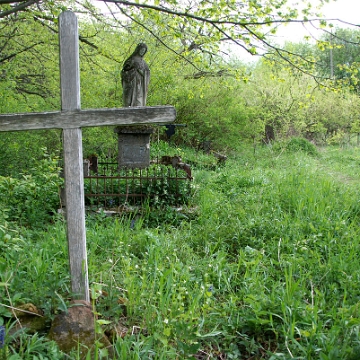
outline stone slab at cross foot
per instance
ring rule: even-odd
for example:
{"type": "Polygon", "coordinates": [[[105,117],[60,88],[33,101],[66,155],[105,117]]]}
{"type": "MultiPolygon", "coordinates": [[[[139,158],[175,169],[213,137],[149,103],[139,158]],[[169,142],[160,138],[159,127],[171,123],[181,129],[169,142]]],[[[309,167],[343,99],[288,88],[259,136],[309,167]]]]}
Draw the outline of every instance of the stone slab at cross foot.
{"type": "Polygon", "coordinates": [[[77,18],[71,11],[65,11],[59,15],[60,72],[61,84],[61,104],[62,110],[54,112],[13,114],[0,115],[0,131],[14,131],[57,128],[63,130],[63,143],[64,165],[67,231],[71,280],[71,286],[74,298],[89,301],[88,269],[87,264],[85,218],[82,137],[81,127],[112,125],[131,125],[168,123],[175,120],[176,113],[174,107],[170,106],[142,107],[133,107],[112,109],[80,110],[80,87],[79,64],[78,31],[77,18]]]}

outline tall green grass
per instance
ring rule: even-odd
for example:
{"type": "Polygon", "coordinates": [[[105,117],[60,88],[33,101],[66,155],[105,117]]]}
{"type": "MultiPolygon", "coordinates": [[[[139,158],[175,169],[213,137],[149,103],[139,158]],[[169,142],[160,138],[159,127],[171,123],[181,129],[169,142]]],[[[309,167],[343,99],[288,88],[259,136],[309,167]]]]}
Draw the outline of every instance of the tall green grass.
{"type": "MultiPolygon", "coordinates": [[[[93,293],[103,290],[103,296],[95,296],[94,304],[100,317],[114,324],[120,322],[130,329],[125,337],[114,338],[114,350],[118,359],[322,359],[358,359],[360,355],[359,333],[360,325],[359,302],[360,265],[357,260],[360,248],[359,212],[358,149],[339,149],[329,148],[313,153],[283,146],[252,149],[243,148],[230,156],[225,166],[212,165],[211,170],[195,160],[205,158],[187,149],[182,152],[193,161],[194,189],[192,197],[181,218],[174,222],[172,213],[161,222],[153,221],[146,211],[127,218],[108,218],[104,216],[87,216],[89,275],[93,293]]],[[[18,229],[22,240],[2,254],[0,288],[3,303],[8,305],[31,301],[44,310],[50,318],[65,307],[70,296],[64,223],[59,220],[44,230],[18,229]]],[[[14,342],[7,345],[8,354],[20,353],[21,349],[14,342]]],[[[0,316],[6,324],[11,314],[0,306],[0,316]]],[[[30,349],[24,358],[31,358],[31,335],[27,339],[30,349]]]]}

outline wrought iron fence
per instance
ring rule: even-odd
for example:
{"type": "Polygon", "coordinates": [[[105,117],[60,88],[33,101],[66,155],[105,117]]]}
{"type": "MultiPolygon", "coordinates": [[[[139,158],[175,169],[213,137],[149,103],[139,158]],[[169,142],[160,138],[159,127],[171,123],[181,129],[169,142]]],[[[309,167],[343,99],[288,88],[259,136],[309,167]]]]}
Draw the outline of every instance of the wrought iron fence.
{"type": "Polygon", "coordinates": [[[124,205],[140,205],[146,200],[151,205],[157,204],[180,205],[188,201],[191,189],[191,179],[187,173],[183,170],[161,164],[153,164],[149,167],[145,169],[129,169],[125,168],[119,169],[117,163],[99,163],[97,169],[97,173],[90,173],[84,177],[85,199],[86,205],[108,209],[115,208],[124,205]]]}

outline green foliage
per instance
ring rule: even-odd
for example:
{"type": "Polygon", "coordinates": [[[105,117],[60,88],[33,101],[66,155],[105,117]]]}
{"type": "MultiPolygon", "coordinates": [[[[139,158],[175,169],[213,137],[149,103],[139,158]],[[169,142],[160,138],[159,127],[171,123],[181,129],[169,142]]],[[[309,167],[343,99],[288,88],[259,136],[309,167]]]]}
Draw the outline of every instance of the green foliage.
{"type": "Polygon", "coordinates": [[[254,110],[246,107],[240,96],[239,91],[241,84],[235,80],[228,81],[224,79],[204,79],[200,85],[198,80],[188,81],[186,85],[183,89],[179,90],[174,104],[177,110],[177,122],[187,124],[187,128],[179,131],[177,139],[189,144],[197,145],[204,140],[212,141],[216,147],[227,147],[231,143],[233,147],[238,145],[240,141],[239,137],[247,139],[255,137],[263,131],[263,125],[256,122],[258,116],[254,110]]]}
{"type": "Polygon", "coordinates": [[[117,155],[117,134],[113,131],[113,127],[96,127],[92,128],[87,128],[83,129],[83,153],[85,158],[95,154],[98,157],[106,160],[106,162],[116,161],[117,155]]]}
{"type": "Polygon", "coordinates": [[[324,35],[321,40],[321,45],[316,52],[318,59],[317,63],[318,71],[322,74],[329,77],[333,76],[333,77],[338,83],[345,84],[357,92],[359,91],[359,82],[358,65],[360,61],[360,53],[358,44],[360,39],[360,31],[346,28],[335,28],[332,32],[324,35]]]}
{"type": "Polygon", "coordinates": [[[16,360],[31,360],[35,359],[50,360],[61,360],[64,356],[57,346],[55,342],[49,340],[44,337],[37,334],[30,336],[23,332],[19,331],[14,334],[6,337],[6,342],[4,348],[0,349],[0,355],[5,354],[5,359],[16,360]]]}
{"type": "Polygon", "coordinates": [[[44,157],[44,147],[51,153],[58,153],[61,146],[61,133],[57,130],[47,130],[45,131],[35,131],[13,132],[0,132],[0,150],[1,154],[0,161],[0,176],[10,176],[14,178],[21,178],[23,173],[26,173],[37,166],[39,161],[44,157]]]}
{"type": "Polygon", "coordinates": [[[8,222],[2,219],[0,222],[0,246],[6,257],[16,256],[17,253],[22,250],[24,243],[24,239],[18,235],[18,230],[14,229],[9,226],[8,222]]]}
{"type": "Polygon", "coordinates": [[[46,222],[50,220],[59,207],[59,190],[62,180],[59,175],[58,158],[52,158],[45,153],[44,158],[36,163],[35,167],[30,170],[20,178],[4,177],[0,177],[0,206],[6,211],[9,221],[17,221],[19,225],[35,227],[42,226],[46,222]]]}
{"type": "MultiPolygon", "coordinates": [[[[296,8],[292,7],[288,0],[273,2],[263,0],[257,1],[244,1],[240,12],[235,1],[215,1],[211,3],[198,1],[194,7],[171,0],[162,2],[156,1],[150,6],[145,2],[138,2],[122,4],[101,1],[94,3],[84,0],[77,1],[69,0],[65,1],[49,1],[39,4],[27,3],[20,7],[3,5],[8,11],[1,12],[0,16],[8,29],[3,41],[6,55],[9,48],[18,50],[10,58],[29,53],[29,59],[40,65],[50,58],[37,54],[36,49],[46,46],[50,39],[53,46],[59,12],[70,9],[78,14],[82,21],[80,39],[83,46],[82,51],[87,58],[98,54],[105,59],[119,61],[113,52],[122,47],[126,48],[128,43],[117,43],[111,48],[104,41],[104,31],[110,30],[110,35],[121,33],[134,38],[134,44],[142,38],[152,38],[157,47],[162,46],[176,54],[179,61],[190,64],[198,74],[221,73],[230,69],[222,60],[226,46],[232,47],[236,44],[252,55],[263,53],[263,47],[268,46],[278,29],[278,24],[289,22],[302,16],[305,23],[309,18],[317,16],[315,7],[311,2],[299,1],[296,8]],[[13,11],[17,15],[10,15],[13,11]],[[35,31],[28,31],[33,27],[35,31]],[[108,11],[112,16],[107,16],[108,11]],[[27,36],[21,37],[22,33],[27,36]]],[[[282,56],[290,66],[308,70],[308,64],[303,58],[285,50],[280,46],[271,44],[271,49],[282,56]]],[[[95,60],[92,64],[95,68],[99,64],[95,60]]],[[[326,22],[321,20],[321,27],[325,27],[326,22]]],[[[5,56],[1,61],[6,62],[9,58],[5,56]]]]}
{"type": "Polygon", "coordinates": [[[317,150],[316,146],[309,141],[303,138],[295,138],[297,137],[289,139],[291,140],[286,144],[286,150],[290,151],[291,152],[296,152],[301,151],[309,155],[317,155],[317,150]]]}
{"type": "MultiPolygon", "coordinates": [[[[279,151],[269,146],[259,147],[255,155],[250,147],[244,147],[235,155],[229,157],[225,166],[210,170],[197,165],[193,172],[196,192],[191,204],[193,213],[180,221],[162,221],[170,209],[159,210],[148,207],[148,213],[114,219],[101,215],[87,217],[88,262],[92,294],[100,322],[107,329],[119,322],[129,330],[126,336],[114,338],[114,349],[117,359],[153,358],[158,359],[196,358],[205,354],[209,357],[276,359],[301,358],[316,359],[356,359],[359,353],[358,332],[360,317],[358,310],[358,286],[360,271],[356,258],[358,250],[360,212],[357,164],[359,160],[358,149],[325,148],[314,157],[305,141],[294,139],[295,151],[279,151]]],[[[5,284],[13,304],[31,300],[50,317],[65,306],[69,292],[69,277],[67,265],[67,248],[63,223],[58,221],[42,230],[22,229],[20,233],[6,229],[13,239],[6,252],[0,252],[1,283],[5,284]]],[[[39,354],[46,357],[52,346],[39,337],[26,336],[21,341],[39,354]]],[[[10,337],[7,344],[8,355],[25,354],[25,349],[10,337]]],[[[197,158],[197,153],[182,149],[188,158],[197,158]]],[[[162,151],[180,151],[163,144],[162,151]]],[[[0,313],[4,319],[11,315],[0,313]]],[[[10,300],[3,296],[5,304],[10,300]]]]}
{"type": "MultiPolygon", "coordinates": [[[[178,21],[155,12],[150,20],[144,11],[132,18],[143,23],[143,27],[130,23],[128,28],[132,36],[122,28],[100,21],[92,22],[79,18],[82,108],[121,107],[122,90],[120,76],[123,62],[132,52],[138,41],[146,41],[150,50],[145,57],[151,69],[151,79],[148,98],[148,105],[170,104],[176,106],[178,123],[187,124],[187,128],[182,128],[172,140],[178,144],[196,145],[205,140],[211,140],[215,149],[235,148],[242,142],[252,141],[255,145],[263,139],[265,125],[272,125],[277,140],[287,136],[301,136],[320,143],[345,144],[350,141],[349,133],[357,132],[358,125],[359,98],[347,90],[336,88],[336,92],[327,91],[335,88],[335,84],[327,83],[328,88],[319,87],[308,73],[314,71],[316,52],[311,44],[285,44],[284,58],[270,57],[251,65],[246,65],[231,58],[229,63],[222,59],[210,61],[206,52],[187,50],[193,45],[189,38],[183,38],[184,33],[205,36],[192,31],[192,22],[174,37],[164,35],[169,31],[175,31],[172,26],[165,33],[161,30],[178,21]],[[184,57],[180,58],[160,45],[158,40],[145,32],[153,21],[158,22],[152,33],[160,32],[160,38],[166,37],[170,47],[179,51],[184,57]],[[291,61],[307,71],[298,73],[288,62],[281,66],[277,65],[293,53],[301,54],[302,58],[296,63],[294,55],[291,61]]],[[[8,34],[14,33],[14,37],[6,49],[6,54],[12,50],[20,52],[14,57],[2,64],[6,75],[0,81],[3,96],[0,101],[0,112],[16,112],[41,111],[60,108],[58,92],[59,76],[56,42],[53,32],[48,28],[52,24],[56,26],[56,17],[64,5],[54,2],[47,10],[49,16],[44,18],[36,11],[37,21],[31,19],[22,14],[24,22],[9,21],[8,34]],[[33,52],[22,52],[20,48],[26,48],[26,38],[31,44],[35,35],[38,42],[33,52]],[[21,38],[21,46],[15,42],[21,38]],[[19,67],[22,75],[17,76],[19,67]]],[[[39,160],[41,156],[38,144],[47,147],[50,152],[60,151],[61,145],[59,131],[51,131],[1,134],[0,148],[2,155],[0,162],[0,175],[16,177],[27,167],[31,167],[32,158],[39,160]]],[[[116,137],[111,127],[84,129],[83,143],[85,156],[95,153],[103,157],[113,158],[116,151],[116,137]]],[[[357,37],[357,32],[337,30],[340,38],[348,39],[347,46],[357,37]]],[[[351,78],[356,77],[356,56],[352,55],[353,62],[341,71],[349,73],[351,78]]],[[[70,3],[75,9],[92,13],[97,12],[92,6],[70,3]]],[[[219,49],[215,37],[202,42],[204,48],[219,49]]],[[[250,38],[243,38],[247,45],[251,43],[250,38]]]]}
{"type": "Polygon", "coordinates": [[[49,19],[42,21],[36,15],[32,16],[28,16],[22,14],[18,17],[10,17],[2,19],[3,35],[0,41],[2,52],[0,57],[0,61],[2,72],[2,76],[0,80],[0,90],[2,95],[0,98],[0,113],[9,113],[37,111],[41,111],[59,108],[60,103],[58,95],[59,71],[57,53],[57,34],[51,28],[51,22],[49,19]]]}

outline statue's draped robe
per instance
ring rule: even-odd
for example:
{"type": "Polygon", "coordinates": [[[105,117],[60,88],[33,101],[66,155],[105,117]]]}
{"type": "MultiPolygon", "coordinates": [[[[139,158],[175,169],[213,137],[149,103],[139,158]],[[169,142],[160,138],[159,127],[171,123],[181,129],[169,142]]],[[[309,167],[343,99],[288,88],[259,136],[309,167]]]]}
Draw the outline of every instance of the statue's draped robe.
{"type": "Polygon", "coordinates": [[[134,53],[125,61],[121,74],[123,91],[123,107],[136,106],[146,106],[146,101],[150,76],[150,71],[148,66],[139,53],[142,44],[139,44],[134,53]]]}

